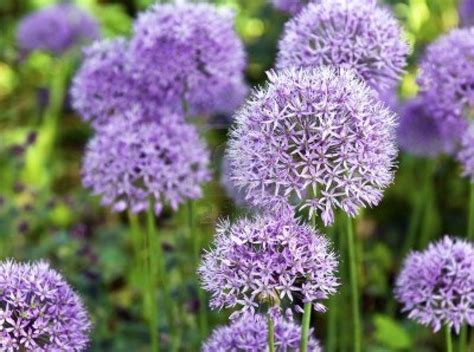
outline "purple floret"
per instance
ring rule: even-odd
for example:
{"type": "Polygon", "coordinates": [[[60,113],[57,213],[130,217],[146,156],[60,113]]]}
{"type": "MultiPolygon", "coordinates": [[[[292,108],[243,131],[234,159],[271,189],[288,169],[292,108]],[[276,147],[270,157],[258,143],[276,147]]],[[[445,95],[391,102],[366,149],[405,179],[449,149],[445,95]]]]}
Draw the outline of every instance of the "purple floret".
{"type": "Polygon", "coordinates": [[[461,0],[459,3],[459,10],[460,24],[465,27],[471,26],[474,25],[474,0],[461,0]]]}
{"type": "Polygon", "coordinates": [[[0,347],[1,351],[46,351],[51,352],[74,351],[85,351],[88,344],[91,325],[87,312],[79,297],[56,271],[50,268],[46,262],[26,263],[18,263],[11,261],[3,261],[0,265],[0,347]]]}
{"type": "Polygon", "coordinates": [[[274,7],[282,11],[287,12],[293,15],[294,15],[301,11],[307,4],[312,3],[317,3],[321,0],[271,0],[272,3],[274,7]]]}
{"type": "Polygon", "coordinates": [[[474,183],[474,124],[471,123],[468,129],[464,133],[461,141],[461,145],[457,155],[457,160],[462,164],[463,170],[462,175],[469,178],[474,183]]]}
{"type": "Polygon", "coordinates": [[[244,188],[248,200],[256,205],[271,203],[284,197],[300,209],[309,208],[309,216],[320,213],[325,225],[333,223],[335,210],[339,208],[351,216],[355,216],[361,207],[376,205],[380,202],[384,190],[392,182],[397,151],[395,140],[395,116],[379,99],[377,93],[369,88],[349,70],[321,67],[314,69],[300,69],[292,68],[278,72],[268,72],[269,82],[265,88],[255,91],[235,117],[236,125],[231,133],[228,155],[232,166],[232,179],[238,187],[244,188]]]}
{"type": "Polygon", "coordinates": [[[300,67],[315,67],[323,65],[329,65],[353,70],[372,87],[380,91],[394,86],[400,78],[405,66],[409,48],[403,35],[401,27],[390,11],[369,0],[324,0],[319,4],[310,4],[286,24],[284,34],[279,44],[279,50],[276,67],[280,69],[293,66],[300,67]]]}
{"type": "Polygon", "coordinates": [[[101,196],[103,205],[112,206],[114,211],[122,211],[128,209],[135,213],[146,210],[152,200],[156,214],[160,213],[164,205],[168,205],[175,209],[183,202],[201,197],[202,193],[201,185],[210,179],[209,166],[209,153],[194,127],[185,123],[183,118],[172,113],[162,116],[160,122],[143,120],[141,109],[137,108],[113,117],[115,122],[103,126],[88,144],[83,163],[82,173],[84,186],[91,189],[93,193],[101,196]]]}
{"type": "Polygon", "coordinates": [[[324,311],[325,307],[321,302],[336,292],[339,283],[336,276],[338,261],[326,237],[308,225],[299,223],[290,211],[280,212],[273,211],[273,215],[267,214],[257,216],[253,218],[242,218],[232,225],[227,221],[221,221],[218,226],[212,249],[204,255],[199,271],[204,289],[212,294],[210,305],[212,309],[231,308],[238,308],[237,315],[247,311],[252,313],[262,305],[283,301],[294,303],[297,298],[305,302],[312,302],[316,311],[324,311]]]}
{"type": "Polygon", "coordinates": [[[471,242],[446,236],[441,240],[432,244],[424,251],[411,253],[405,260],[400,274],[396,282],[395,296],[402,305],[402,310],[408,313],[408,317],[424,325],[431,326],[435,332],[445,325],[454,329],[458,334],[462,325],[467,324],[473,327],[474,323],[474,248],[471,242]]]}
{"type": "Polygon", "coordinates": [[[17,31],[17,40],[21,48],[28,52],[36,50],[43,50],[50,51],[56,54],[61,54],[73,47],[98,38],[99,36],[99,28],[97,22],[89,15],[77,7],[71,4],[60,4],[50,6],[26,16],[21,22],[17,31]]]}

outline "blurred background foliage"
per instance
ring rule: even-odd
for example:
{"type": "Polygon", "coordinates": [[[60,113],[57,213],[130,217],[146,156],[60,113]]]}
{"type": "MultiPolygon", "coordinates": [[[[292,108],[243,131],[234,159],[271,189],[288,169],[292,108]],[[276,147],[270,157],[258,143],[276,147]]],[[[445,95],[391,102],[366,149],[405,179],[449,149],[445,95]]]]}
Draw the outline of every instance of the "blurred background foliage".
{"type": "MultiPolygon", "coordinates": [[[[137,284],[134,279],[131,238],[125,217],[100,206],[99,201],[82,188],[80,178],[81,155],[92,130],[72,112],[67,96],[54,96],[55,77],[64,72],[70,78],[80,61],[79,52],[72,52],[57,58],[40,52],[25,56],[19,51],[15,39],[15,30],[19,19],[26,14],[55,2],[50,0],[0,0],[0,253],[3,258],[11,257],[21,260],[47,259],[54,264],[84,298],[95,325],[90,351],[146,351],[148,338],[146,323],[142,320],[137,301],[137,284]],[[51,99],[60,99],[60,121],[54,145],[48,145],[48,136],[44,137],[42,121],[51,99]]],[[[410,215],[419,199],[431,204],[423,219],[423,231],[416,236],[418,248],[444,233],[463,235],[466,225],[467,183],[460,178],[458,166],[448,158],[429,161],[401,155],[396,181],[386,194],[381,206],[364,212],[358,219],[357,234],[361,240],[358,254],[364,259],[360,271],[363,289],[363,314],[366,333],[364,351],[441,351],[442,338],[404,319],[392,297],[392,284],[402,259],[402,247],[408,228],[410,215]],[[433,182],[423,182],[423,174],[426,170],[434,175],[433,182]]],[[[198,306],[196,269],[186,225],[186,209],[180,209],[178,213],[164,212],[159,221],[159,230],[165,241],[164,247],[167,271],[170,279],[178,324],[183,328],[184,336],[176,336],[162,327],[162,339],[179,339],[183,351],[197,351],[201,341],[194,316],[198,306]]],[[[276,10],[265,0],[216,0],[217,4],[233,7],[237,13],[236,28],[246,44],[248,55],[247,81],[253,86],[264,83],[266,70],[273,66],[277,42],[288,16],[276,10]]],[[[401,99],[416,95],[416,63],[425,46],[442,33],[458,25],[457,0],[387,0],[386,5],[391,7],[404,25],[413,53],[399,92],[401,99]]],[[[213,236],[215,220],[220,216],[236,217],[242,210],[237,209],[219,184],[220,160],[225,146],[226,128],[210,128],[203,124],[200,128],[213,153],[214,180],[206,186],[205,197],[196,203],[199,234],[205,249],[213,236]]],[[[96,16],[106,37],[129,34],[134,16],[154,1],[148,0],[76,0],[77,4],[96,16]]],[[[338,326],[331,330],[331,322],[319,313],[314,323],[316,335],[326,343],[332,343],[333,339],[348,340],[351,335],[350,327],[338,326]]],[[[208,311],[211,327],[226,321],[226,313],[208,311]]],[[[345,289],[329,303],[344,306],[347,302],[345,289]]],[[[346,275],[344,264],[341,269],[342,278],[346,275]]]]}

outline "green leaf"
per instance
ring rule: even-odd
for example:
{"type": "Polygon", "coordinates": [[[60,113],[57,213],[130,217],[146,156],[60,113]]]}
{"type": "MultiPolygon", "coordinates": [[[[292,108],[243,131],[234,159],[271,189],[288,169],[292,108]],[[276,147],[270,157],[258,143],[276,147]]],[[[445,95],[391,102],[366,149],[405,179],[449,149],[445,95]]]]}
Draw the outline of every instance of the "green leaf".
{"type": "Polygon", "coordinates": [[[408,349],[412,346],[412,342],[410,337],[403,327],[397,322],[391,318],[387,316],[381,315],[375,315],[374,319],[375,329],[375,337],[378,342],[385,346],[395,350],[401,350],[408,349]]]}

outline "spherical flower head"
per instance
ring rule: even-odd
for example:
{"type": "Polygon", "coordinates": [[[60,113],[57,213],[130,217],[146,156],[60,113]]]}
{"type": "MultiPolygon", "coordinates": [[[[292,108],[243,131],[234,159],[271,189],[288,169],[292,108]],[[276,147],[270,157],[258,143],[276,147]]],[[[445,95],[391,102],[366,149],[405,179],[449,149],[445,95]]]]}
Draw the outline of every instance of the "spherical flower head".
{"type": "Polygon", "coordinates": [[[462,175],[466,177],[470,178],[471,182],[474,182],[474,124],[471,123],[469,127],[462,136],[461,145],[458,152],[457,157],[458,161],[460,162],[463,168],[462,175]]]}
{"type": "Polygon", "coordinates": [[[293,15],[297,14],[299,12],[309,3],[317,3],[321,0],[271,0],[272,3],[274,7],[282,11],[287,12],[293,15]]]}
{"type": "Polygon", "coordinates": [[[103,205],[112,206],[113,211],[121,211],[128,209],[135,213],[146,210],[151,201],[154,205],[156,214],[160,213],[164,205],[169,205],[175,210],[182,203],[189,199],[196,199],[202,196],[201,184],[211,178],[208,170],[209,154],[194,127],[185,123],[182,118],[170,114],[162,117],[161,122],[142,120],[140,109],[133,109],[120,116],[114,117],[114,122],[102,127],[88,145],[83,163],[83,183],[85,187],[92,189],[93,193],[101,196],[103,205]]]}
{"type": "Polygon", "coordinates": [[[404,312],[408,312],[408,317],[424,325],[431,326],[436,333],[444,324],[458,332],[463,324],[474,325],[474,248],[472,243],[446,236],[441,240],[431,245],[424,252],[413,252],[406,258],[401,272],[396,282],[395,295],[402,305],[404,312]]]}
{"type": "Polygon", "coordinates": [[[85,351],[88,344],[91,325],[88,315],[80,299],[63,278],[45,262],[40,262],[24,264],[11,261],[2,261],[0,265],[0,350],[5,351],[85,351]]]}
{"type": "Polygon", "coordinates": [[[430,101],[422,96],[419,96],[408,101],[401,107],[399,124],[397,134],[399,144],[401,149],[411,154],[424,157],[433,157],[443,153],[449,151],[453,148],[453,141],[448,139],[444,138],[443,134],[438,122],[430,108],[431,106],[430,101]]]}
{"type": "Polygon", "coordinates": [[[258,215],[254,218],[242,218],[232,225],[227,221],[221,221],[218,226],[212,249],[204,255],[199,271],[204,289],[213,294],[209,305],[215,309],[238,307],[237,315],[247,311],[253,313],[258,307],[267,304],[271,306],[283,300],[294,302],[295,298],[314,303],[314,308],[319,311],[326,310],[321,302],[336,292],[339,283],[336,274],[338,261],[326,237],[307,225],[299,223],[290,211],[258,215]]]}
{"type": "Polygon", "coordinates": [[[408,46],[403,37],[402,30],[398,22],[387,9],[377,6],[375,2],[370,0],[324,0],[319,4],[310,4],[286,24],[284,34],[279,44],[276,67],[280,69],[293,66],[302,67],[314,67],[325,65],[353,69],[357,74],[361,78],[374,88],[382,90],[395,85],[403,72],[409,50],[408,46]]]}
{"type": "Polygon", "coordinates": [[[459,3],[459,10],[460,24],[465,27],[474,25],[474,0],[461,0],[459,3]]]}
{"type": "Polygon", "coordinates": [[[320,67],[313,69],[300,69],[292,68],[268,74],[269,84],[263,89],[254,92],[236,116],[236,126],[232,132],[228,152],[232,167],[232,178],[238,187],[246,189],[247,198],[256,205],[270,203],[279,198],[286,198],[301,209],[309,208],[309,216],[320,214],[326,226],[334,222],[334,209],[339,208],[354,217],[362,206],[379,204],[383,190],[392,182],[394,163],[397,152],[395,141],[395,116],[378,98],[378,94],[348,70],[320,67]]]}
{"type": "Polygon", "coordinates": [[[467,126],[465,118],[472,114],[474,106],[474,62],[472,58],[474,54],[474,28],[454,29],[439,39],[428,47],[420,65],[421,71],[418,81],[422,93],[431,97],[436,118],[444,125],[443,129],[448,131],[454,127],[458,132],[462,132],[467,126]]]}
{"type": "MultiPolygon", "coordinates": [[[[268,328],[266,317],[260,314],[253,315],[249,314],[245,314],[244,316],[231,322],[229,325],[216,328],[205,343],[202,349],[203,352],[237,351],[252,352],[265,352],[269,349],[267,340],[268,328]]],[[[274,326],[275,348],[277,352],[298,351],[301,337],[301,328],[291,321],[281,317],[274,319],[274,326]]],[[[310,334],[308,346],[308,351],[315,352],[320,352],[321,349],[316,339],[310,334]]]]}
{"type": "Polygon", "coordinates": [[[229,82],[242,80],[246,59],[243,45],[233,28],[234,17],[231,11],[208,4],[202,3],[188,3],[184,2],[175,4],[158,4],[139,16],[134,26],[134,31],[130,48],[133,61],[143,78],[149,85],[157,86],[161,89],[172,91],[189,105],[189,110],[205,113],[212,113],[204,110],[209,106],[201,103],[210,100],[221,92],[223,86],[229,82]]]}
{"type": "Polygon", "coordinates": [[[75,46],[99,37],[99,28],[97,22],[86,13],[77,7],[71,4],[59,4],[57,5],[52,5],[29,15],[22,19],[16,33],[17,40],[21,48],[27,51],[42,50],[50,51],[55,54],[60,54],[75,46]]]}

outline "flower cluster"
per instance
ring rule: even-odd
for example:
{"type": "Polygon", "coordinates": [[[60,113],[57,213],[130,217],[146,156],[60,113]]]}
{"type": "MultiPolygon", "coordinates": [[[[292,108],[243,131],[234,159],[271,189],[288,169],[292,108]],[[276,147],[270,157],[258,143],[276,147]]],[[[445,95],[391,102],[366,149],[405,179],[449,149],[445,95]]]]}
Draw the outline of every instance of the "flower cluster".
{"type": "Polygon", "coordinates": [[[239,307],[240,312],[253,312],[262,304],[272,305],[284,299],[294,302],[296,297],[304,302],[314,302],[315,310],[324,311],[326,307],[320,302],[335,293],[339,284],[335,275],[337,270],[338,262],[326,238],[308,225],[300,224],[289,211],[273,214],[263,214],[252,219],[242,218],[232,225],[227,221],[222,221],[218,226],[213,249],[205,254],[199,270],[204,289],[212,293],[211,308],[224,308],[239,307]]]}
{"type": "Polygon", "coordinates": [[[474,24],[474,1],[472,0],[461,0],[459,3],[459,13],[460,21],[461,25],[466,27],[471,26],[474,24]]]}
{"type": "Polygon", "coordinates": [[[340,208],[350,215],[355,216],[361,206],[376,205],[381,200],[383,191],[392,181],[396,152],[394,116],[384,104],[379,101],[377,93],[372,91],[349,70],[321,67],[313,69],[298,69],[294,68],[269,73],[269,83],[266,88],[254,92],[236,117],[236,126],[232,132],[228,153],[232,168],[232,178],[238,187],[244,187],[249,200],[256,204],[268,204],[279,198],[289,198],[294,205],[309,209],[309,215],[320,212],[325,225],[334,222],[334,208],[340,208]]]}
{"type": "Polygon", "coordinates": [[[453,145],[453,141],[443,138],[440,127],[437,120],[430,109],[431,105],[423,96],[419,96],[405,103],[402,107],[400,113],[399,127],[397,132],[397,136],[400,148],[409,153],[420,156],[431,157],[436,156],[444,152],[452,149],[453,145]]]}
{"type": "Polygon", "coordinates": [[[474,126],[472,123],[467,130],[462,136],[460,149],[456,157],[463,167],[463,176],[470,178],[471,182],[474,182],[474,126]]]}
{"type": "Polygon", "coordinates": [[[458,332],[463,324],[474,325],[474,248],[472,244],[462,240],[445,236],[442,240],[429,246],[424,252],[412,252],[405,261],[401,272],[397,280],[395,293],[397,298],[401,303],[404,311],[409,313],[409,318],[413,319],[422,324],[431,326],[436,333],[444,324],[458,332]]]}
{"type": "Polygon", "coordinates": [[[0,350],[5,351],[85,351],[89,340],[88,336],[91,325],[86,311],[80,299],[58,273],[49,267],[48,263],[42,262],[27,264],[16,263],[12,261],[5,261],[0,264],[0,350]]]}
{"type": "Polygon", "coordinates": [[[282,11],[284,11],[294,15],[301,11],[307,4],[312,3],[316,3],[320,1],[318,0],[271,0],[273,6],[282,11]]]}
{"type": "MultiPolygon", "coordinates": [[[[268,347],[267,336],[268,328],[266,318],[259,314],[254,315],[246,314],[244,316],[232,322],[227,326],[219,327],[213,331],[211,335],[202,348],[202,352],[238,351],[253,352],[266,352],[268,347]]],[[[275,348],[277,352],[294,351],[298,351],[300,342],[301,328],[291,321],[279,316],[274,322],[275,348]]],[[[308,352],[320,352],[321,348],[310,332],[310,338],[308,344],[308,352]]]]}
{"type": "Polygon", "coordinates": [[[200,184],[210,179],[208,168],[209,154],[194,127],[185,123],[171,113],[161,117],[161,122],[142,120],[141,109],[134,109],[114,117],[114,122],[102,127],[97,135],[89,142],[83,164],[83,184],[93,190],[94,194],[101,194],[103,204],[112,206],[115,211],[131,210],[136,213],[147,209],[151,199],[155,205],[155,213],[160,214],[163,204],[168,204],[174,209],[187,198],[194,199],[200,197],[202,192],[200,184]]]}
{"type": "MultiPolygon", "coordinates": [[[[241,85],[246,59],[243,45],[233,28],[233,13],[227,9],[218,8],[209,4],[201,3],[193,4],[184,2],[175,4],[158,4],[140,15],[135,24],[130,46],[130,54],[138,73],[147,85],[156,86],[156,89],[171,91],[187,103],[191,111],[209,113],[207,104],[218,96],[224,95],[232,85],[241,85]]],[[[211,106],[217,110],[222,108],[211,106]]],[[[223,109],[229,108],[225,105],[223,109]]]]}
{"type": "Polygon", "coordinates": [[[99,28],[97,22],[82,10],[71,4],[59,4],[50,6],[44,9],[31,14],[22,19],[17,31],[16,37],[21,48],[27,51],[42,50],[50,51],[56,54],[60,54],[77,45],[95,39],[99,36],[99,28]]]}
{"type": "Polygon", "coordinates": [[[432,103],[432,109],[442,128],[442,133],[460,137],[467,126],[466,115],[469,115],[474,107],[474,62],[472,58],[474,54],[474,28],[455,29],[429,46],[421,62],[421,73],[418,81],[420,85],[422,94],[429,96],[432,103]]]}
{"type": "Polygon", "coordinates": [[[310,4],[286,24],[284,34],[279,44],[279,51],[276,65],[279,69],[293,66],[302,67],[311,67],[326,65],[352,69],[373,88],[384,89],[395,85],[403,72],[409,48],[403,37],[401,27],[395,18],[387,9],[377,6],[374,0],[323,0],[318,4],[310,4]]]}

